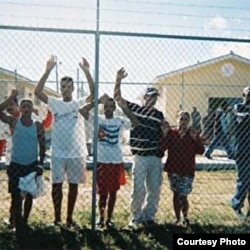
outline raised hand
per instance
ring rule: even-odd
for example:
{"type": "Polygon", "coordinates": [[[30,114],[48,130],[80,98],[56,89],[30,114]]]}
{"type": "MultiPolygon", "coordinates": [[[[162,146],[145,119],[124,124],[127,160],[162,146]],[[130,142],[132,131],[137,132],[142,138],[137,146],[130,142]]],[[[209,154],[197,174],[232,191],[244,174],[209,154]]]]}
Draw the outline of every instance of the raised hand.
{"type": "Polygon", "coordinates": [[[127,73],[124,68],[122,68],[118,70],[117,73],[116,78],[117,80],[121,80],[127,77],[128,74],[127,73]]]}
{"type": "Polygon", "coordinates": [[[55,66],[57,62],[55,61],[57,61],[57,57],[53,55],[52,55],[48,61],[47,62],[46,67],[46,71],[50,72],[54,67],[55,66]]]}
{"type": "Polygon", "coordinates": [[[14,89],[11,89],[10,95],[12,98],[16,98],[18,95],[18,90],[16,88],[12,88],[14,89]]]}
{"type": "Polygon", "coordinates": [[[89,62],[85,59],[87,58],[82,57],[82,60],[79,64],[80,68],[85,72],[88,72],[90,67],[89,62]]]}

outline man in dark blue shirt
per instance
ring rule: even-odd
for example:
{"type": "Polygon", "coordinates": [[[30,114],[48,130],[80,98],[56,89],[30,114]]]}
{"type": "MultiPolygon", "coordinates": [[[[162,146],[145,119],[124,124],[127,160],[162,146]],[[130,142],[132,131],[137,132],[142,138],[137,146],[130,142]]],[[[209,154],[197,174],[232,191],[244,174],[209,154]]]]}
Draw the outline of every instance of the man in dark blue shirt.
{"type": "MultiPolygon", "coordinates": [[[[132,129],[130,135],[130,145],[131,151],[134,157],[134,163],[132,169],[132,181],[133,183],[130,207],[131,213],[131,220],[128,226],[132,228],[136,227],[140,223],[147,227],[155,225],[155,215],[157,211],[160,195],[160,191],[162,179],[162,169],[160,147],[160,140],[162,133],[161,128],[163,120],[164,120],[163,113],[154,107],[157,101],[159,94],[157,88],[147,88],[147,89],[144,95],[144,104],[143,106],[127,101],[127,105],[133,114],[136,116],[140,123],[140,125],[132,129]]],[[[120,87],[121,81],[116,81],[114,98],[118,99],[122,98],[120,87]]]]}

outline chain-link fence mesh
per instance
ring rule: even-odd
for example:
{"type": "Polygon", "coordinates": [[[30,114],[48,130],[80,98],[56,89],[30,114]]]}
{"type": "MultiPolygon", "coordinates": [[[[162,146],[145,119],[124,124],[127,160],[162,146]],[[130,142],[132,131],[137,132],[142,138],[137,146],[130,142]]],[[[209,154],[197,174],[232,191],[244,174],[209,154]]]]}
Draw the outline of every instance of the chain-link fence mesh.
{"type": "MultiPolygon", "coordinates": [[[[242,92],[244,87],[249,84],[250,60],[239,54],[234,53],[233,49],[240,51],[249,50],[249,43],[226,40],[199,40],[174,37],[136,35],[130,36],[123,34],[101,34],[98,41],[94,34],[82,31],[70,32],[66,30],[14,30],[10,28],[1,30],[1,63],[0,74],[1,94],[0,98],[2,102],[13,87],[17,87],[19,91],[18,101],[24,97],[32,98],[36,107],[39,111],[40,121],[44,121],[47,115],[48,109],[34,94],[34,88],[45,70],[46,64],[51,55],[57,55],[57,62],[45,83],[46,93],[50,96],[60,97],[60,79],[64,76],[71,76],[74,81],[73,99],[86,98],[90,93],[85,75],[79,66],[82,56],[86,58],[90,65],[90,72],[95,79],[98,74],[99,82],[95,85],[100,96],[106,93],[113,98],[116,75],[118,70],[123,67],[129,75],[121,83],[122,98],[143,106],[146,87],[154,87],[158,89],[160,94],[156,106],[173,129],[177,126],[177,112],[184,109],[191,114],[191,123],[199,132],[204,146],[208,149],[217,135],[214,131],[215,117],[226,106],[226,119],[231,130],[227,131],[226,136],[229,141],[227,145],[216,142],[207,156],[197,155],[196,160],[197,169],[190,198],[190,219],[204,223],[223,217],[225,223],[232,223],[234,219],[230,203],[235,190],[236,177],[234,156],[235,132],[235,119],[231,117],[230,109],[236,104],[242,102],[242,92]],[[95,70],[96,41],[99,42],[98,58],[99,72],[95,70]],[[232,151],[230,156],[227,150],[230,145],[232,151]]],[[[54,119],[60,119],[59,114],[71,114],[67,124],[62,124],[66,129],[61,131],[57,143],[68,147],[60,158],[65,159],[64,163],[56,159],[58,165],[64,164],[72,169],[72,161],[67,161],[65,157],[69,159],[80,156],[76,153],[82,145],[72,144],[71,140],[72,136],[76,136],[78,144],[85,137],[87,153],[86,164],[86,183],[79,186],[78,195],[73,217],[79,223],[87,224],[92,220],[92,205],[96,206],[97,218],[99,214],[98,206],[99,196],[92,204],[94,147],[93,136],[95,127],[93,122],[85,122],[85,130],[81,129],[73,132],[75,118],[79,119],[81,115],[77,113],[71,113],[54,104],[54,119]]],[[[117,194],[117,199],[114,211],[113,220],[124,227],[131,218],[130,209],[130,201],[132,189],[132,166],[135,160],[129,147],[130,135],[129,130],[125,130],[121,135],[120,141],[126,173],[126,184],[121,186],[117,194]]],[[[45,129],[46,141],[46,152],[44,178],[47,189],[46,195],[35,199],[31,213],[30,220],[42,223],[54,222],[54,210],[51,195],[51,163],[53,152],[51,148],[51,126],[47,125],[45,129]]],[[[163,178],[160,193],[159,206],[155,203],[157,209],[156,220],[160,222],[173,221],[174,213],[172,202],[172,195],[166,171],[161,173],[163,178]]],[[[12,150],[7,147],[1,149],[1,169],[0,173],[1,207],[0,218],[9,218],[10,198],[8,191],[8,178],[6,172],[6,155],[12,150]]],[[[66,179],[63,184],[62,221],[66,221],[67,211],[68,187],[66,179]]],[[[117,124],[111,124],[115,129],[106,127],[110,146],[117,143],[117,124]]],[[[11,136],[8,128],[1,121],[1,127],[3,131],[1,140],[6,139],[8,145],[11,136]]],[[[113,115],[127,118],[118,105],[113,115]]],[[[240,156],[243,162],[249,158],[249,151],[240,156]]],[[[144,127],[144,140],[153,134],[145,134],[151,130],[144,127]]],[[[98,106],[98,115],[104,115],[103,105],[98,106]]],[[[151,120],[152,116],[142,112],[142,116],[151,120]]],[[[162,160],[162,166],[164,166],[167,156],[167,150],[162,160]]],[[[145,198],[143,194],[137,193],[137,199],[145,198]]],[[[108,153],[104,157],[108,160],[113,155],[108,153]]],[[[72,178],[80,178],[79,174],[74,174],[72,178]]],[[[152,119],[152,123],[158,121],[158,117],[152,119]]],[[[247,139],[247,131],[241,131],[247,139]]],[[[153,163],[148,172],[155,168],[153,163]]],[[[180,154],[176,158],[185,158],[180,154]]],[[[154,186],[157,180],[151,180],[154,186]]],[[[147,192],[153,192],[146,187],[147,192]]],[[[23,146],[22,151],[28,150],[23,146]]],[[[223,122],[221,130],[225,128],[223,122]]]]}

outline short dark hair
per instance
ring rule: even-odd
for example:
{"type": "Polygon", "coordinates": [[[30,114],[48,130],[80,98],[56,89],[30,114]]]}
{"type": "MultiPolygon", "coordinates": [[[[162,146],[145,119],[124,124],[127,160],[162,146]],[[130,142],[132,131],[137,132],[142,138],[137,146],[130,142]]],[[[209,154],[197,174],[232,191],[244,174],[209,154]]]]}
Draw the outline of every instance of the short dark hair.
{"type": "Polygon", "coordinates": [[[148,87],[146,90],[144,95],[146,96],[150,96],[155,95],[159,96],[159,94],[158,89],[157,89],[153,87],[148,87]]]}
{"type": "Polygon", "coordinates": [[[73,78],[68,76],[65,76],[61,78],[61,82],[65,81],[64,82],[72,83],[73,84],[74,83],[73,78]]]}
{"type": "Polygon", "coordinates": [[[109,101],[114,103],[116,107],[116,103],[114,99],[115,98],[110,98],[112,97],[108,98],[105,102],[104,105],[109,101]]]}

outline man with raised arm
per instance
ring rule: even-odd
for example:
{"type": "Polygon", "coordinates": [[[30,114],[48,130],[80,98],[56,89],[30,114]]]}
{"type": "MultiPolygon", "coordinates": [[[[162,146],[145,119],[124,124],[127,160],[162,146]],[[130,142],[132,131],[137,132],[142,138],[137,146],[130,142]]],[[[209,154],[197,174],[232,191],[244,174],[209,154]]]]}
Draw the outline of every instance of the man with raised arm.
{"type": "Polygon", "coordinates": [[[9,125],[12,132],[12,144],[10,162],[7,172],[8,174],[8,188],[11,195],[11,207],[10,211],[13,218],[13,223],[16,229],[16,235],[18,240],[23,240],[23,237],[30,231],[30,227],[28,225],[28,219],[32,208],[33,200],[33,195],[28,193],[25,197],[24,202],[19,187],[19,178],[26,176],[33,172],[37,172],[37,175],[42,175],[42,169],[37,164],[43,165],[45,154],[45,139],[43,127],[41,123],[32,119],[33,105],[32,100],[25,98],[20,101],[20,117],[15,117],[7,114],[3,111],[16,99],[18,93],[17,89],[13,89],[9,97],[0,104],[0,120],[9,125]]]}
{"type": "MultiPolygon", "coordinates": [[[[134,103],[124,100],[127,102],[127,106],[140,122],[139,126],[132,128],[130,134],[130,145],[131,151],[134,157],[134,161],[132,169],[132,181],[133,183],[130,207],[131,213],[131,219],[128,226],[131,228],[135,228],[140,223],[147,227],[155,226],[155,217],[158,207],[162,177],[162,173],[161,154],[159,145],[162,132],[161,128],[164,118],[162,113],[154,107],[157,101],[159,94],[157,89],[148,87],[144,95],[144,105],[140,106],[134,103]]],[[[121,78],[116,79],[114,98],[117,100],[122,99],[120,86],[121,84],[121,78]]]]}
{"type": "MultiPolygon", "coordinates": [[[[73,219],[73,214],[78,192],[78,184],[85,182],[85,162],[87,153],[85,135],[84,118],[79,114],[78,110],[86,103],[84,99],[73,100],[74,83],[72,78],[67,76],[61,78],[60,85],[60,90],[62,95],[62,99],[52,97],[47,95],[44,91],[45,82],[56,64],[56,57],[52,56],[47,62],[45,71],[38,83],[35,89],[35,95],[46,104],[53,115],[52,136],[52,158],[51,160],[52,166],[51,170],[52,174],[52,198],[54,207],[55,225],[61,225],[61,209],[63,197],[62,186],[66,174],[69,185],[67,209],[66,226],[69,228],[78,226],[73,219]]],[[[94,94],[94,82],[89,71],[89,64],[85,58],[82,58],[82,62],[79,63],[80,68],[82,69],[89,83],[90,96],[85,100],[92,101],[94,94]]]]}
{"type": "MultiPolygon", "coordinates": [[[[135,127],[139,125],[139,121],[127,106],[127,103],[120,98],[120,100],[116,100],[118,105],[127,117],[117,116],[114,113],[117,106],[115,100],[106,94],[105,94],[99,98],[98,103],[103,103],[104,116],[99,115],[98,118],[99,131],[98,135],[97,154],[97,192],[99,196],[98,204],[100,217],[96,220],[96,225],[102,228],[106,225],[107,229],[112,228],[116,225],[112,220],[117,197],[117,192],[120,188],[120,185],[124,185],[125,183],[121,181],[121,175],[125,172],[125,168],[123,159],[121,139],[123,131],[128,130],[132,127],[135,127]]],[[[117,71],[116,78],[120,81],[126,77],[127,75],[123,68],[117,71]]],[[[85,115],[88,107],[85,106],[78,111],[83,115],[85,115]]]]}

